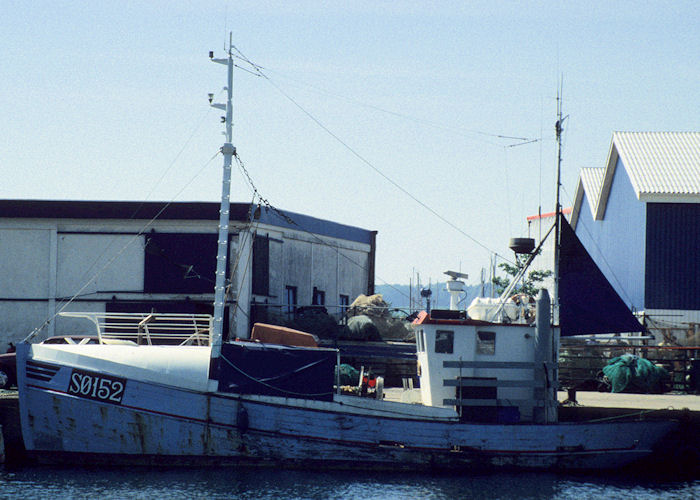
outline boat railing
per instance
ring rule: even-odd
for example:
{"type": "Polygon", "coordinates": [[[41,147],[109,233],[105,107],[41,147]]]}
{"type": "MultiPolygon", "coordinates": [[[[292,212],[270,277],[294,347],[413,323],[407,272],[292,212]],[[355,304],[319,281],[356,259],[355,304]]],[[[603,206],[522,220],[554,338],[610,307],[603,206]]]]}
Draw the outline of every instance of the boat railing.
{"type": "Polygon", "coordinates": [[[63,312],[59,314],[64,317],[88,319],[95,325],[100,344],[113,343],[117,341],[129,341],[142,345],[194,345],[203,346],[210,345],[213,317],[207,314],[153,313],[112,313],[90,312],[63,312]]]}
{"type": "Polygon", "coordinates": [[[663,367],[668,373],[668,378],[661,381],[657,389],[664,392],[671,391],[690,393],[700,393],[700,346],[672,346],[636,345],[632,344],[629,337],[616,337],[597,343],[575,344],[569,339],[563,339],[559,357],[559,379],[562,387],[569,389],[600,391],[610,392],[610,382],[604,378],[602,369],[614,359],[625,354],[629,354],[646,359],[655,365],[663,367]]]}

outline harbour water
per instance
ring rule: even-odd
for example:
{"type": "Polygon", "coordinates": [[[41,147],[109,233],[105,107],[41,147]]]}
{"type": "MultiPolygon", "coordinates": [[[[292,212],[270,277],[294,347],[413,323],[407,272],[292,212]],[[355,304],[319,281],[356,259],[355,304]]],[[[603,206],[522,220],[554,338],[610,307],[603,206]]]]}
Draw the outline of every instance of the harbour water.
{"type": "Polygon", "coordinates": [[[308,471],[266,470],[225,468],[217,469],[93,469],[25,467],[17,469],[0,469],[0,499],[84,498],[105,500],[129,498],[218,499],[390,499],[573,499],[580,500],[590,498],[650,500],[663,499],[700,499],[700,479],[650,479],[642,473],[633,476],[604,476],[562,475],[546,473],[489,473],[457,476],[447,475],[364,473],[319,473],[308,471]]]}

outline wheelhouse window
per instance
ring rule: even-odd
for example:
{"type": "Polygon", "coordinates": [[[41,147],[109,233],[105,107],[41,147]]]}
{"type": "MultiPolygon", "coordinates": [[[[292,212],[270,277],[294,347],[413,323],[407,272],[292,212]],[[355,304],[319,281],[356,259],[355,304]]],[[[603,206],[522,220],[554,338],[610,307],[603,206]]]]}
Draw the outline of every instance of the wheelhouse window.
{"type": "Polygon", "coordinates": [[[495,346],[496,336],[495,332],[487,331],[477,331],[477,337],[476,354],[495,355],[495,346]]]}
{"type": "Polygon", "coordinates": [[[423,329],[421,329],[416,332],[416,336],[417,350],[419,352],[425,352],[425,344],[424,333],[423,329]]]}
{"type": "Polygon", "coordinates": [[[454,347],[454,332],[445,330],[437,330],[435,340],[435,353],[443,353],[452,354],[454,347]]]}

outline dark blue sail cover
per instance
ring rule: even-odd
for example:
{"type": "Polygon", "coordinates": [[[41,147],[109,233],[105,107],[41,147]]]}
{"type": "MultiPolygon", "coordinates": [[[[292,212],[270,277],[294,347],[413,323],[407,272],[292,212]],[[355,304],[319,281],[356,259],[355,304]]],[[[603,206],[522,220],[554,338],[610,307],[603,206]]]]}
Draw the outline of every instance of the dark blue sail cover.
{"type": "Polygon", "coordinates": [[[561,336],[608,333],[636,332],[645,331],[644,327],[636,318],[605,277],[586,250],[565,218],[560,216],[561,230],[560,241],[559,286],[560,320],[561,336]]]}
{"type": "Polygon", "coordinates": [[[280,345],[249,342],[223,343],[218,366],[219,391],[243,394],[255,394],[331,401],[334,389],[334,372],[337,358],[336,351],[329,349],[294,347],[280,345]]]}

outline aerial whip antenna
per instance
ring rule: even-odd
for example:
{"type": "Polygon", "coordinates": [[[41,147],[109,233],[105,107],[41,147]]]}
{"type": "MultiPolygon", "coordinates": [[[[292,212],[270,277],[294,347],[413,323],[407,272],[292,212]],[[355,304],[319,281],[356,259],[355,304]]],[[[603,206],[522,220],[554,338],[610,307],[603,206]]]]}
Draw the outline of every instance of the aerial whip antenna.
{"type": "Polygon", "coordinates": [[[561,215],[560,196],[561,181],[562,143],[563,122],[568,116],[562,117],[563,85],[563,78],[562,76],[557,94],[557,120],[555,125],[555,129],[557,146],[557,174],[556,185],[554,239],[554,275],[553,300],[553,320],[556,325],[559,321],[559,297],[558,293],[559,283],[560,238],[560,219],[561,215]]]}

